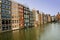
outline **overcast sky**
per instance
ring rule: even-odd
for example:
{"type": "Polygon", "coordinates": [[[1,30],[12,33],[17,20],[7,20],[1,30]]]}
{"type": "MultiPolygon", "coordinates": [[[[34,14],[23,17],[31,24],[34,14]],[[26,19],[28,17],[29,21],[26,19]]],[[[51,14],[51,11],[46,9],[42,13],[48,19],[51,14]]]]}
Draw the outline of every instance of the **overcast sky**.
{"type": "Polygon", "coordinates": [[[56,12],[60,12],[60,0],[14,0],[18,2],[26,5],[29,6],[30,9],[33,9],[34,8],[45,13],[46,15],[46,13],[49,14],[54,15],[58,13],[56,12]]]}

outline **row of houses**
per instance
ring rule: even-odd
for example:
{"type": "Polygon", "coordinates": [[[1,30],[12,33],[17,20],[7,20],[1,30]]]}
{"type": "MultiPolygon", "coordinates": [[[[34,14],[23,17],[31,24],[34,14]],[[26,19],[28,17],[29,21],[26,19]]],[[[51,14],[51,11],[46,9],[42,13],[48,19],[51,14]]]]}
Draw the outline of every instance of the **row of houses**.
{"type": "Polygon", "coordinates": [[[36,27],[42,24],[50,23],[51,21],[51,15],[49,14],[44,14],[44,12],[39,12],[39,10],[34,9],[30,10],[29,7],[26,6],[16,2],[8,0],[0,0],[0,31],[6,31],[13,30],[26,28],[31,27],[36,27]]]}
{"type": "Polygon", "coordinates": [[[54,19],[58,22],[60,22],[60,12],[58,12],[55,16],[56,19],[54,19]]]}
{"type": "Polygon", "coordinates": [[[34,25],[35,27],[48,23],[52,22],[52,16],[49,14],[44,14],[44,12],[39,12],[39,10],[34,9],[32,10],[34,17],[34,25]]]}

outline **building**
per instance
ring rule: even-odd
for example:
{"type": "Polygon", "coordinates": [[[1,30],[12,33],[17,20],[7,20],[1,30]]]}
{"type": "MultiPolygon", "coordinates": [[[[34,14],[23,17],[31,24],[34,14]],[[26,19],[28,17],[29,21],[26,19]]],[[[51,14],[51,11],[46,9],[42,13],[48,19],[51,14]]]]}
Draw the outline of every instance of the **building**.
{"type": "Polygon", "coordinates": [[[60,19],[60,13],[58,12],[56,16],[56,19],[59,23],[60,19]]]}
{"type": "Polygon", "coordinates": [[[38,10],[32,9],[32,11],[34,19],[34,25],[35,27],[39,26],[39,11],[38,10]]]}
{"type": "Polygon", "coordinates": [[[29,15],[30,15],[29,11],[30,13],[29,7],[25,6],[24,7],[24,27],[27,28],[29,27],[30,19],[29,15]]]}
{"type": "Polygon", "coordinates": [[[37,11],[37,15],[38,21],[37,19],[38,25],[39,27],[40,25],[40,21],[41,23],[40,19],[41,15],[38,9],[37,11]]]}
{"type": "Polygon", "coordinates": [[[44,14],[45,13],[41,12],[41,24],[44,24],[44,14]]]}
{"type": "Polygon", "coordinates": [[[9,0],[0,0],[0,23],[1,21],[0,26],[1,31],[6,31],[11,30],[11,1],[9,0]]]}
{"type": "Polygon", "coordinates": [[[11,22],[12,30],[20,29],[18,28],[20,27],[19,24],[20,24],[19,21],[20,21],[19,18],[20,20],[19,15],[19,9],[18,11],[19,7],[18,9],[18,3],[17,3],[13,1],[12,0],[11,7],[11,11],[12,15],[11,13],[11,18],[12,24],[11,22]]]}
{"type": "Polygon", "coordinates": [[[44,24],[46,24],[48,19],[46,14],[44,14],[44,24]]]}
{"type": "Polygon", "coordinates": [[[47,14],[48,19],[48,23],[50,23],[52,19],[51,20],[51,15],[49,14],[47,14]]]}
{"type": "Polygon", "coordinates": [[[18,4],[18,8],[19,18],[19,23],[20,29],[24,28],[24,6],[22,4],[18,4]]]}
{"type": "Polygon", "coordinates": [[[32,16],[34,16],[31,10],[30,13],[30,26],[28,27],[34,27],[34,17],[32,16]]]}
{"type": "Polygon", "coordinates": [[[36,20],[36,16],[35,9],[32,9],[32,11],[34,19],[34,27],[37,26],[36,20]]]}
{"type": "Polygon", "coordinates": [[[50,21],[55,22],[57,21],[55,15],[50,17],[52,17],[52,20],[50,21]]]}
{"type": "MultiPolygon", "coordinates": [[[[30,11],[29,7],[23,5],[18,3],[11,0],[0,0],[0,30],[4,31],[13,30],[20,29],[26,27],[24,28],[31,27],[35,26],[36,27],[40,25],[40,24],[44,24],[48,22],[51,22],[53,19],[54,18],[50,16],[50,14],[45,15],[42,11],[40,14],[39,10],[32,9],[34,10],[30,11]]],[[[56,18],[59,22],[60,20],[60,16],[59,11],[57,15],[56,14],[56,18]]]]}
{"type": "Polygon", "coordinates": [[[41,26],[41,13],[39,13],[39,23],[41,26]]]}
{"type": "Polygon", "coordinates": [[[1,17],[1,0],[0,3],[0,32],[2,27],[2,23],[1,20],[2,22],[1,17]]]}

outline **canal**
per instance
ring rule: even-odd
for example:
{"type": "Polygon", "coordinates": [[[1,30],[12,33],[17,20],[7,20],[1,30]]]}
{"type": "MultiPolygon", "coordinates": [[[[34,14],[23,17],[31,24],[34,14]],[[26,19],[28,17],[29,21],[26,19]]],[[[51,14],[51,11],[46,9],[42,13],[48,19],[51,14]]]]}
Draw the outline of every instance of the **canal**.
{"type": "Polygon", "coordinates": [[[60,40],[60,23],[50,23],[48,24],[42,25],[39,27],[28,28],[26,29],[13,31],[8,32],[0,33],[0,40],[60,40]]]}

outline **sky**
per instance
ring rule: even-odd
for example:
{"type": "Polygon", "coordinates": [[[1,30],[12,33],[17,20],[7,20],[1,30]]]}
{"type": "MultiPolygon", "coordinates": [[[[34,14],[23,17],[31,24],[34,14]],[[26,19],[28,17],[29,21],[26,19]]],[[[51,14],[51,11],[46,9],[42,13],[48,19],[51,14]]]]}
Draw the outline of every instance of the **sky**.
{"type": "Polygon", "coordinates": [[[23,4],[27,6],[31,9],[36,8],[34,9],[41,11],[39,12],[44,12],[46,14],[51,14],[52,16],[58,14],[56,13],[60,12],[60,0],[14,0],[17,2],[23,4]]]}

